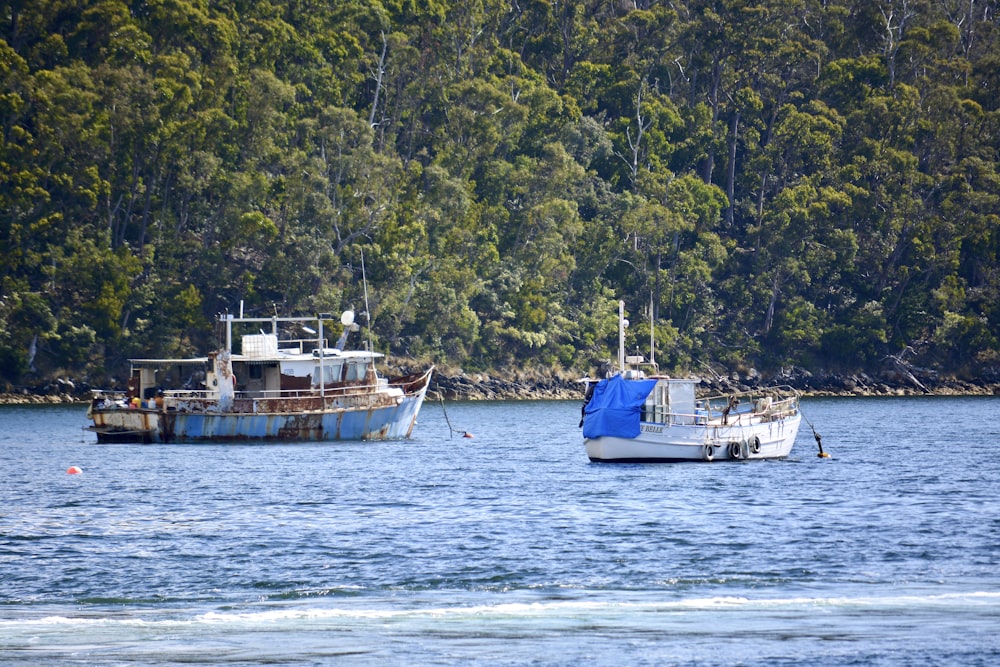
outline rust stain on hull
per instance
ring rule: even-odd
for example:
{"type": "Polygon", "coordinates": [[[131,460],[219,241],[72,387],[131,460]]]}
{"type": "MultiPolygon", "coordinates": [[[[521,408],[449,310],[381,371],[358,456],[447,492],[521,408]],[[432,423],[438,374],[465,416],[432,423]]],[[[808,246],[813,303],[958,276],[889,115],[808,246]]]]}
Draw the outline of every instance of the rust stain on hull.
{"type": "Polygon", "coordinates": [[[277,437],[280,439],[289,439],[322,440],[324,430],[323,426],[322,415],[318,414],[299,414],[288,418],[277,430],[277,437]]]}

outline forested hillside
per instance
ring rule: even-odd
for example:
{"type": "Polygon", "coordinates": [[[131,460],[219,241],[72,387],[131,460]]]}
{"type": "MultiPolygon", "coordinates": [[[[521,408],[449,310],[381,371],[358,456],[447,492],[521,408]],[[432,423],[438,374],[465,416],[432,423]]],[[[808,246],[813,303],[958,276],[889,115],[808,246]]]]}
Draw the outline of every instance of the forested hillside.
{"type": "Polygon", "coordinates": [[[202,354],[214,341],[213,317],[227,310],[267,315],[364,309],[360,264],[364,254],[375,341],[381,351],[475,369],[530,367],[587,370],[617,350],[617,299],[628,304],[630,346],[648,350],[650,316],[656,320],[657,361],[667,369],[800,367],[849,371],[877,368],[889,355],[958,376],[997,372],[1000,361],[1000,0],[557,1],[553,0],[38,0],[0,4],[0,385],[61,374],[101,383],[120,376],[128,357],[202,354]]]}

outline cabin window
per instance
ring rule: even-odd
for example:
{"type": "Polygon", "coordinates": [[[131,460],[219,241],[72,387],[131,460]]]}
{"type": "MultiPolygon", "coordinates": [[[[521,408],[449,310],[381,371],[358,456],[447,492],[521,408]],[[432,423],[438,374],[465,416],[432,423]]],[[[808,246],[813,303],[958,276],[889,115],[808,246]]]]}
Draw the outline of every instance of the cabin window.
{"type": "Polygon", "coordinates": [[[351,363],[348,367],[347,381],[353,381],[364,380],[366,371],[367,364],[363,363],[351,363]]]}
{"type": "MultiPolygon", "coordinates": [[[[322,367],[323,384],[329,384],[336,383],[341,381],[341,377],[343,365],[342,363],[334,363],[330,364],[324,364],[322,367]]],[[[314,377],[318,377],[320,373],[320,368],[318,365],[314,373],[314,377]]]]}
{"type": "Polygon", "coordinates": [[[255,364],[248,365],[248,373],[249,379],[254,380],[258,380],[262,379],[263,375],[263,366],[255,364]]]}

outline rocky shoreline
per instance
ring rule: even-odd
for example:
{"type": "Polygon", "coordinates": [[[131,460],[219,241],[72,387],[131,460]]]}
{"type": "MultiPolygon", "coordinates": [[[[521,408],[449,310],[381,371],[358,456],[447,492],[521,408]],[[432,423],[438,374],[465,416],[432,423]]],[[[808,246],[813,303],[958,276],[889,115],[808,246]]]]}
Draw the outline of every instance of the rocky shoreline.
{"type": "MultiPolygon", "coordinates": [[[[787,385],[804,396],[923,396],[927,395],[976,396],[1000,396],[1000,381],[985,381],[973,382],[930,375],[907,377],[894,372],[883,373],[876,377],[865,374],[840,375],[836,374],[815,374],[799,369],[791,369],[769,377],[755,373],[703,376],[697,390],[700,395],[722,395],[776,385],[787,385]]],[[[528,400],[582,399],[584,387],[580,377],[541,376],[537,377],[526,374],[522,377],[504,378],[478,373],[438,374],[433,379],[428,392],[428,399],[435,400],[528,400]]]]}
{"type": "MultiPolygon", "coordinates": [[[[812,373],[803,369],[792,368],[767,376],[755,372],[703,375],[698,390],[700,395],[724,394],[750,390],[771,385],[787,385],[805,396],[915,396],[936,395],[967,396],[1000,396],[1000,378],[988,377],[973,381],[942,377],[934,372],[921,369],[891,369],[874,376],[863,373],[846,375],[831,373],[812,373]]],[[[434,373],[426,398],[431,401],[486,400],[582,400],[584,387],[580,376],[520,371],[502,374],[468,373],[458,370],[439,370],[434,373]]],[[[36,386],[10,387],[0,394],[0,404],[44,404],[85,403],[90,399],[91,386],[66,379],[59,380],[36,386]]]]}

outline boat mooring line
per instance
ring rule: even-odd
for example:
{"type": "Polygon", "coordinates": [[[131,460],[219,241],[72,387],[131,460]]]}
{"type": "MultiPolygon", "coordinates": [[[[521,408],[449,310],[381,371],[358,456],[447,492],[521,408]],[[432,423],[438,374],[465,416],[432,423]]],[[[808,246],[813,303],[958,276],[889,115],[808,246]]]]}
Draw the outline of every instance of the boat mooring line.
{"type": "Polygon", "coordinates": [[[811,429],[819,449],[817,456],[819,458],[830,458],[830,454],[823,450],[822,441],[822,437],[816,430],[811,422],[800,408],[800,413],[811,429]]]}
{"type": "Polygon", "coordinates": [[[473,438],[472,434],[466,431],[458,431],[453,428],[447,414],[444,403],[443,396],[439,398],[439,399],[446,422],[450,431],[449,435],[450,439],[453,433],[459,433],[465,438],[473,438]]]}

